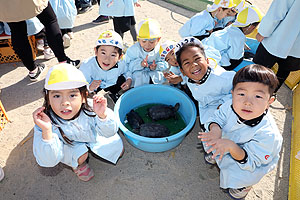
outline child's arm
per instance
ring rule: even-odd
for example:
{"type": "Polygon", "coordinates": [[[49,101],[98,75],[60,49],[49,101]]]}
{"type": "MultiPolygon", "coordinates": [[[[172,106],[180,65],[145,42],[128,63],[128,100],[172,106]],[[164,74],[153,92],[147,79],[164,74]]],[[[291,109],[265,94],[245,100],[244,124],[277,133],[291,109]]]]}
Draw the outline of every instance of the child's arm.
{"type": "Polygon", "coordinates": [[[105,119],[107,116],[106,112],[107,106],[107,99],[102,95],[94,95],[93,98],[93,109],[94,111],[100,119],[105,119]]]}

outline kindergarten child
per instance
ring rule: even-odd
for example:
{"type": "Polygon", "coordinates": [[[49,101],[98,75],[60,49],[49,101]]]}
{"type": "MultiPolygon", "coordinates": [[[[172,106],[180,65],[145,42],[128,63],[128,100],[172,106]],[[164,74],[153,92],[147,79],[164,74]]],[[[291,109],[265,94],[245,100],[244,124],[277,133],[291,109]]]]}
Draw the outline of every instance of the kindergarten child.
{"type": "Polygon", "coordinates": [[[203,40],[203,44],[214,47],[215,49],[219,50],[222,58],[219,64],[227,70],[232,70],[236,67],[242,62],[244,54],[244,46],[246,39],[246,35],[251,34],[258,25],[262,19],[263,15],[257,8],[253,6],[249,6],[241,11],[237,16],[236,21],[231,25],[227,27],[222,30],[217,31],[211,34],[211,36],[203,40]]]}
{"type": "Polygon", "coordinates": [[[201,40],[209,36],[212,32],[215,27],[217,18],[219,20],[220,20],[227,16],[227,14],[235,5],[232,0],[215,0],[213,4],[213,5],[207,7],[207,9],[202,11],[203,12],[198,13],[191,18],[179,29],[179,33],[182,37],[193,36],[201,40]]]}
{"type": "Polygon", "coordinates": [[[71,167],[81,181],[89,181],[94,175],[93,171],[87,163],[88,153],[89,149],[98,156],[115,164],[122,153],[123,149],[123,144],[121,138],[117,133],[118,127],[113,111],[107,107],[107,99],[100,95],[93,96],[93,110],[87,103],[87,83],[84,76],[80,70],[70,64],[62,63],[52,67],[49,71],[45,80],[45,90],[44,88],[45,99],[43,107],[38,108],[33,114],[33,119],[35,124],[34,131],[33,152],[38,164],[43,167],[53,167],[61,162],[71,167]]]}
{"type": "Polygon", "coordinates": [[[260,65],[253,64],[240,69],[236,74],[233,80],[232,100],[229,100],[223,104],[205,124],[207,132],[198,133],[201,141],[206,142],[206,148],[209,148],[205,156],[205,160],[212,164],[217,164],[220,169],[220,188],[229,188],[229,194],[236,199],[244,198],[250,190],[252,186],[260,181],[263,176],[275,168],[279,159],[279,154],[282,144],[282,137],[272,116],[268,111],[269,106],[275,99],[273,93],[279,83],[273,71],[260,65]]]}
{"type": "Polygon", "coordinates": [[[194,98],[198,101],[199,109],[200,120],[200,124],[204,124],[205,122],[214,112],[222,104],[227,100],[231,98],[232,80],[235,72],[231,71],[227,71],[220,67],[216,65],[211,67],[205,53],[203,48],[199,44],[193,43],[185,43],[176,53],[177,61],[180,67],[182,74],[187,77],[187,85],[191,91],[194,98]]]}
{"type": "Polygon", "coordinates": [[[116,102],[120,95],[118,93],[121,89],[125,91],[129,89],[131,85],[131,73],[127,69],[126,64],[122,57],[123,42],[121,36],[117,33],[111,30],[108,30],[101,33],[96,43],[96,47],[94,48],[95,56],[90,57],[81,64],[80,69],[83,73],[86,79],[89,84],[89,89],[92,93],[94,90],[96,93],[102,89],[105,91],[110,92],[109,96],[111,97],[114,102],[116,102]]]}
{"type": "Polygon", "coordinates": [[[159,52],[160,47],[159,43],[161,36],[160,26],[156,20],[147,18],[141,21],[138,25],[138,42],[133,45],[127,49],[125,59],[129,70],[132,74],[132,83],[133,87],[135,87],[151,83],[156,84],[161,84],[166,81],[162,72],[167,69],[168,65],[165,61],[161,60],[159,52]]]}

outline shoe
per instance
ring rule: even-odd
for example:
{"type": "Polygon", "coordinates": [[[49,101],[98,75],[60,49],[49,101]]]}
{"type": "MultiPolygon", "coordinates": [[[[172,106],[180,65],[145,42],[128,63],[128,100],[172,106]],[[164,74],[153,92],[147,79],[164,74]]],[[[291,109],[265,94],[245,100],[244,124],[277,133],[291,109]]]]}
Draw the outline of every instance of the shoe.
{"type": "Polygon", "coordinates": [[[235,189],[230,188],[229,191],[230,196],[236,199],[241,199],[245,197],[246,197],[246,196],[250,190],[251,190],[252,186],[247,186],[249,187],[246,187],[235,189]]]}
{"type": "Polygon", "coordinates": [[[45,48],[43,52],[44,56],[44,59],[48,60],[55,57],[55,56],[51,48],[49,47],[47,48],[45,48]]]}
{"type": "Polygon", "coordinates": [[[36,64],[37,70],[38,71],[34,73],[30,73],[30,71],[28,75],[30,79],[30,80],[34,82],[39,80],[39,78],[41,74],[45,68],[45,65],[43,64],[36,64]]]}
{"type": "Polygon", "coordinates": [[[91,1],[92,5],[96,5],[98,3],[97,0],[93,0],[91,1]]]}
{"type": "Polygon", "coordinates": [[[217,164],[216,163],[216,161],[213,157],[212,159],[213,154],[210,152],[211,153],[205,154],[204,158],[207,163],[213,165],[217,164]]]}
{"type": "Polygon", "coordinates": [[[71,39],[68,34],[64,34],[62,38],[63,38],[63,46],[66,48],[70,46],[71,44],[71,39]]]}
{"type": "Polygon", "coordinates": [[[42,51],[44,50],[44,40],[42,39],[38,39],[36,42],[36,46],[37,50],[42,51]]]}
{"type": "Polygon", "coordinates": [[[70,38],[71,39],[75,38],[74,37],[74,33],[72,32],[68,32],[67,34],[70,38]]]}
{"type": "Polygon", "coordinates": [[[93,20],[92,23],[95,24],[102,24],[110,22],[109,21],[109,17],[108,16],[104,16],[100,15],[100,16],[96,18],[98,19],[93,20]]]}
{"type": "Polygon", "coordinates": [[[71,64],[77,68],[79,68],[80,60],[71,60],[68,56],[66,62],[69,64],[71,64]]]}
{"type": "Polygon", "coordinates": [[[92,6],[90,4],[89,6],[82,8],[79,10],[78,9],[78,14],[83,14],[84,13],[92,10],[92,6]]]}
{"type": "Polygon", "coordinates": [[[109,95],[113,102],[116,103],[120,96],[118,93],[114,94],[115,93],[110,93],[109,95]]]}
{"type": "Polygon", "coordinates": [[[4,178],[4,172],[2,168],[0,166],[0,183],[4,178]]]}
{"type": "Polygon", "coordinates": [[[94,172],[93,171],[86,162],[76,168],[75,170],[73,167],[73,170],[76,174],[79,179],[86,182],[87,181],[91,180],[94,176],[94,172]]]}

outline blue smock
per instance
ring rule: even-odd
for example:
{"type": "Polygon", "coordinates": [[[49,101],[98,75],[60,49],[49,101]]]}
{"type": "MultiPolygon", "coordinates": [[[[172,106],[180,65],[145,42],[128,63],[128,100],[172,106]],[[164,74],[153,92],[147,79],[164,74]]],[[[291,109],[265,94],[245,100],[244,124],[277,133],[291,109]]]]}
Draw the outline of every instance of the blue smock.
{"type": "Polygon", "coordinates": [[[110,0],[106,1],[102,0],[100,2],[99,13],[100,15],[109,16],[121,17],[126,16],[134,16],[135,13],[134,8],[134,3],[136,3],[139,1],[137,0],[110,0]]]}
{"type": "Polygon", "coordinates": [[[75,19],[77,15],[77,11],[74,0],[49,0],[51,6],[57,17],[57,19],[60,29],[69,29],[74,27],[74,25],[75,19]]]}

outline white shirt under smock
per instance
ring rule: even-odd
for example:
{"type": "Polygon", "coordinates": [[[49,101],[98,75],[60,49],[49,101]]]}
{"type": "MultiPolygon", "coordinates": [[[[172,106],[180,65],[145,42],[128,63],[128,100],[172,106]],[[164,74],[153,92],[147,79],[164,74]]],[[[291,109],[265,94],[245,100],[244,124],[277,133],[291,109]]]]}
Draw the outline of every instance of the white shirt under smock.
{"type": "Polygon", "coordinates": [[[148,52],[144,51],[143,49],[137,41],[136,43],[127,49],[125,58],[127,66],[132,75],[132,83],[133,87],[141,86],[142,85],[149,84],[150,78],[154,84],[162,84],[167,80],[164,78],[163,71],[164,71],[168,69],[168,63],[165,61],[161,60],[159,52],[160,45],[158,43],[152,51],[148,52]],[[155,70],[150,70],[150,68],[141,66],[142,61],[146,58],[147,54],[148,56],[148,65],[151,65],[153,62],[154,59],[157,66],[155,70]]]}
{"type": "Polygon", "coordinates": [[[227,100],[232,98],[231,92],[232,88],[232,82],[235,72],[233,71],[227,71],[223,68],[219,66],[214,67],[216,68],[211,68],[211,71],[207,79],[204,83],[200,84],[195,83],[187,82],[187,85],[191,91],[194,98],[198,101],[199,108],[200,124],[204,124],[209,117],[213,115],[214,111],[222,104],[227,100]]]}
{"type": "Polygon", "coordinates": [[[246,37],[242,31],[237,27],[231,25],[221,30],[212,33],[209,37],[202,40],[203,44],[214,47],[216,49],[220,52],[221,56],[221,60],[219,63],[222,67],[231,66],[230,59],[234,59],[237,60],[242,58],[244,54],[244,44],[246,41],[246,37]]]}
{"type": "Polygon", "coordinates": [[[262,41],[263,45],[269,53],[277,57],[284,58],[290,56],[300,58],[300,22],[299,18],[300,2],[299,0],[274,0],[271,5],[267,13],[263,18],[260,24],[258,31],[261,35],[265,37],[262,41]]]}
{"type": "Polygon", "coordinates": [[[61,29],[67,29],[72,28],[74,27],[75,19],[77,15],[77,11],[74,0],[49,0],[50,3],[53,10],[56,15],[60,30],[61,29]]]}
{"type": "Polygon", "coordinates": [[[271,114],[267,113],[262,119],[260,123],[252,127],[238,121],[238,117],[231,108],[232,100],[229,101],[225,102],[205,124],[206,129],[208,129],[208,125],[212,122],[219,124],[222,129],[222,138],[232,140],[247,152],[248,156],[248,161],[244,164],[239,163],[233,159],[229,153],[224,154],[222,160],[219,160],[219,156],[216,157],[217,164],[220,169],[220,188],[240,188],[253,185],[259,182],[263,176],[275,168],[279,159],[279,155],[281,148],[283,139],[271,114]]]}
{"type": "MultiPolygon", "coordinates": [[[[57,122],[68,138],[73,141],[72,145],[67,144],[63,139],[58,129],[54,124],[52,127],[53,136],[51,140],[44,140],[42,137],[42,130],[37,126],[34,127],[33,153],[39,165],[43,167],[52,167],[61,162],[74,168],[78,167],[78,158],[88,151],[88,146],[95,154],[115,164],[123,150],[123,144],[121,138],[117,133],[118,129],[118,125],[113,112],[111,109],[107,108],[107,119],[100,119],[97,115],[94,117],[89,117],[81,111],[80,115],[75,120],[62,120],[62,123],[57,122]]],[[[89,114],[95,114],[94,112],[89,114]]]]}
{"type": "Polygon", "coordinates": [[[109,16],[121,17],[126,16],[134,16],[135,13],[134,8],[134,3],[136,3],[139,1],[137,0],[111,0],[107,1],[101,0],[103,1],[100,1],[99,13],[100,15],[109,16]]]}
{"type": "Polygon", "coordinates": [[[207,10],[203,10],[202,12],[198,13],[191,18],[179,29],[179,33],[182,38],[184,37],[193,36],[209,35],[209,32],[207,31],[211,31],[214,27],[215,25],[215,21],[211,15],[207,10]]]}
{"type": "Polygon", "coordinates": [[[80,69],[83,73],[88,83],[91,84],[93,80],[101,80],[100,88],[104,89],[113,85],[115,85],[119,76],[124,75],[125,79],[131,78],[131,74],[128,70],[125,61],[122,59],[118,62],[116,66],[108,70],[103,70],[100,66],[95,55],[86,60],[80,65],[80,69]]]}

